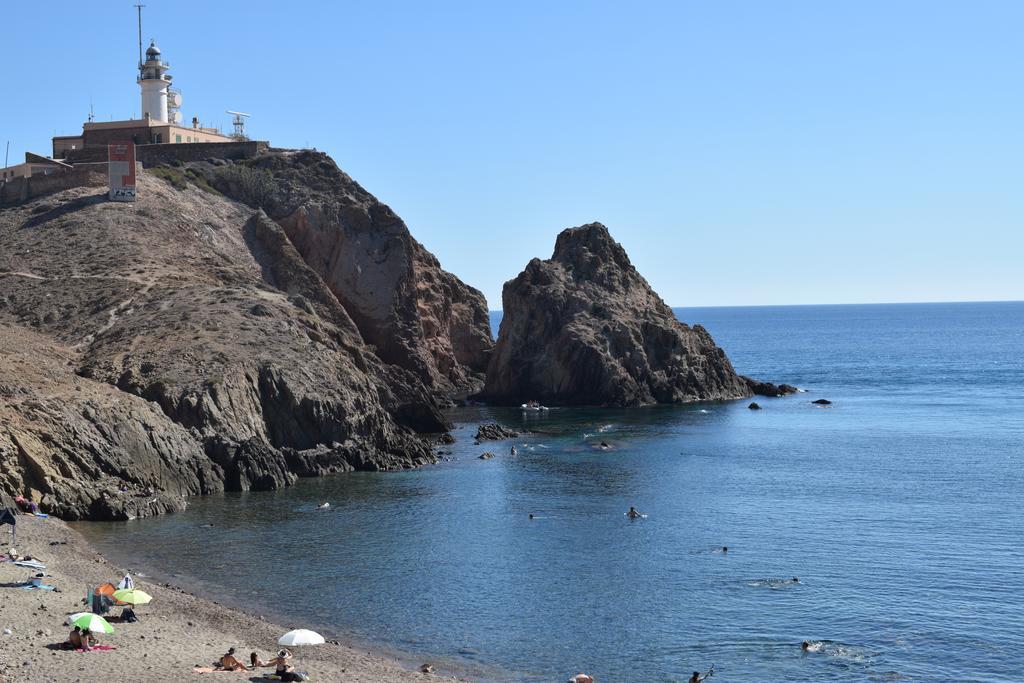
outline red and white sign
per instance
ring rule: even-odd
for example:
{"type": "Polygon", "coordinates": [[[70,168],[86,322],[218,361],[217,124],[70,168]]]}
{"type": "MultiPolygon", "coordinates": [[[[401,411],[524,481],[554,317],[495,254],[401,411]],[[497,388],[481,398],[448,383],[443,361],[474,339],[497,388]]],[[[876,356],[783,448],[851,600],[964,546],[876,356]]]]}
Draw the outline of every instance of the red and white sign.
{"type": "Polygon", "coordinates": [[[109,197],[111,201],[136,201],[136,166],[135,145],[131,142],[121,142],[108,144],[108,159],[109,197]]]}

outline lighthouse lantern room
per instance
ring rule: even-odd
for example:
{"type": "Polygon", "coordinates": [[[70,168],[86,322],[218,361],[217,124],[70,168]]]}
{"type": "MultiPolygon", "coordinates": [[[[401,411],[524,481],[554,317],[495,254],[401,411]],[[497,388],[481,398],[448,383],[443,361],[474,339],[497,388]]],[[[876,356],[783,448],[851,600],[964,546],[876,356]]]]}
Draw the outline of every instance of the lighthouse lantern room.
{"type": "Polygon", "coordinates": [[[141,90],[142,117],[165,123],[169,122],[168,113],[168,92],[172,76],[166,72],[171,68],[167,63],[162,61],[160,49],[156,45],[153,40],[145,53],[146,59],[140,66],[140,74],[138,80],[141,90]]]}

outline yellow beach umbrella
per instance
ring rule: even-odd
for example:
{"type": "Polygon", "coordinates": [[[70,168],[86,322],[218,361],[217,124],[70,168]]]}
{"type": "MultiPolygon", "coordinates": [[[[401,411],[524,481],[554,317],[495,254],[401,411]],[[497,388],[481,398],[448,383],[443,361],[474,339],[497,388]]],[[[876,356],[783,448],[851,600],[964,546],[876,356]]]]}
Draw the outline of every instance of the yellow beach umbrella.
{"type": "Polygon", "coordinates": [[[67,619],[72,626],[77,626],[84,630],[88,630],[94,632],[100,632],[110,634],[114,632],[113,628],[102,616],[87,612],[73,614],[67,619]]]}
{"type": "Polygon", "coordinates": [[[112,597],[116,600],[125,603],[133,605],[140,605],[150,603],[153,597],[147,593],[138,589],[122,589],[114,592],[112,597]]]}

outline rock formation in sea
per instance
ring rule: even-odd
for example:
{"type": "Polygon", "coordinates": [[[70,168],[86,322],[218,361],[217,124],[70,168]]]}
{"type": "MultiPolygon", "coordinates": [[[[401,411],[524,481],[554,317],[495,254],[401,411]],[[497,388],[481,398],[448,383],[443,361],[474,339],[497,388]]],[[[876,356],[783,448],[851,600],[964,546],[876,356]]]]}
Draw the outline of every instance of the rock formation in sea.
{"type": "Polygon", "coordinates": [[[487,423],[479,426],[473,440],[477,443],[485,441],[506,440],[518,436],[519,432],[508,428],[496,423],[487,423]]]}
{"type": "Polygon", "coordinates": [[[671,310],[632,265],[623,247],[613,239],[605,226],[595,223],[563,231],[557,238],[552,258],[531,260],[524,271],[503,286],[503,318],[481,398],[496,403],[515,404],[532,399],[555,405],[577,404],[622,406],[732,399],[768,392],[786,393],[770,383],[761,383],[738,375],[726,355],[701,325],[689,326],[678,321],[671,310]]]}
{"type": "Polygon", "coordinates": [[[208,160],[140,172],[137,203],[108,203],[103,188],[79,187],[0,209],[0,495],[28,494],[48,511],[67,518],[122,519],[181,508],[184,496],[222,490],[269,489],[290,485],[296,478],[354,469],[399,469],[433,461],[429,442],[418,434],[443,432],[451,426],[441,411],[450,395],[479,388],[492,346],[483,295],[443,270],[392,211],[363,190],[322,153],[274,150],[245,161],[208,160]]]}

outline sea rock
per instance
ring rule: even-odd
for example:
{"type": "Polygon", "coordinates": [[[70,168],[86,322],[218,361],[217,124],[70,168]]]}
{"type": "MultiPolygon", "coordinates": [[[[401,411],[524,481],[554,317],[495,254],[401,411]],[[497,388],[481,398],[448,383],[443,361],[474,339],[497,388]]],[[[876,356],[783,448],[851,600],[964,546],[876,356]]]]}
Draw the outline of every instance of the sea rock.
{"type": "Polygon", "coordinates": [[[748,409],[753,410],[760,410],[763,408],[756,402],[752,402],[748,405],[748,409]]]}
{"type": "Polygon", "coordinates": [[[353,470],[394,470],[436,461],[426,434],[444,433],[452,426],[442,412],[448,393],[478,386],[491,349],[486,306],[481,295],[444,271],[391,211],[359,187],[324,155],[276,150],[245,164],[188,163],[182,166],[187,181],[181,190],[143,171],[135,204],[112,203],[97,188],[75,188],[0,209],[0,501],[25,493],[46,511],[70,519],[127,519],[182,509],[188,496],[226,490],[265,490],[288,486],[298,478],[353,470]]]}
{"type": "Polygon", "coordinates": [[[775,397],[784,396],[797,393],[799,390],[797,387],[787,384],[776,385],[772,383],[757,380],[744,376],[742,378],[752,393],[757,395],[769,397],[775,397]]]}
{"type": "Polygon", "coordinates": [[[478,456],[478,459],[485,460],[491,459],[495,457],[494,453],[490,452],[485,452],[478,456]]]}
{"type": "Polygon", "coordinates": [[[736,373],[727,357],[703,327],[683,325],[633,266],[625,251],[601,224],[595,223],[563,231],[558,237],[550,260],[533,259],[519,276],[505,284],[503,292],[503,318],[481,399],[511,405],[533,398],[547,404],[583,404],[625,406],[742,398],[752,393],[748,383],[736,373]]]}
{"type": "Polygon", "coordinates": [[[812,404],[821,405],[832,405],[832,401],[822,398],[823,399],[819,399],[812,401],[812,404]]]}
{"type": "Polygon", "coordinates": [[[477,442],[497,440],[502,440],[517,437],[519,433],[496,423],[487,423],[479,426],[474,438],[477,442]]]}

